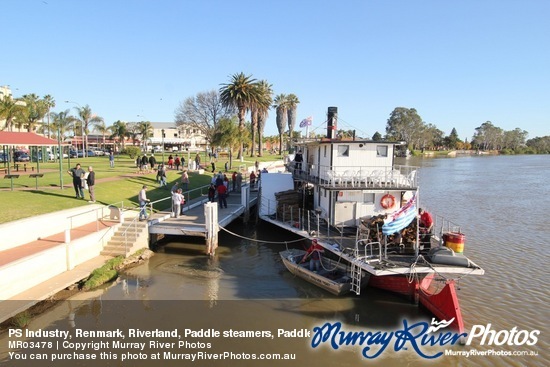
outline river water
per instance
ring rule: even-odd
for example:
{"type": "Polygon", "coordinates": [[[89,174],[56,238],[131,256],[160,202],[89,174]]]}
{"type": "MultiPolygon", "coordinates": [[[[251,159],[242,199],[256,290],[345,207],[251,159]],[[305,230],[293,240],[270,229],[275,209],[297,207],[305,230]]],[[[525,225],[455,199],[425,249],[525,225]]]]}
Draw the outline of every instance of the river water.
{"type": "MultiPolygon", "coordinates": [[[[431,322],[431,316],[422,309],[395,295],[373,289],[365,289],[361,295],[337,298],[293,276],[284,267],[277,253],[287,246],[283,243],[297,238],[266,223],[244,225],[237,223],[228,228],[245,238],[221,232],[219,251],[214,258],[205,257],[203,240],[184,242],[179,239],[169,239],[147,263],[128,270],[115,283],[96,292],[91,299],[73,299],[44,314],[32,323],[30,328],[109,330],[117,328],[162,329],[194,329],[271,331],[275,338],[194,338],[194,342],[211,342],[210,346],[188,345],[186,351],[269,353],[273,352],[296,354],[293,361],[258,361],[239,359],[218,361],[202,360],[188,365],[253,366],[296,366],[305,364],[319,366],[401,365],[419,366],[428,363],[409,343],[408,350],[397,350],[393,343],[376,359],[362,358],[363,345],[335,348],[325,345],[312,350],[310,338],[277,337],[278,330],[312,329],[325,323],[341,322],[344,329],[377,332],[403,330],[405,322],[431,322]]],[[[430,363],[452,366],[549,366],[549,340],[547,322],[550,318],[548,303],[550,294],[545,267],[549,259],[550,222],[547,213],[550,203],[550,160],[548,156],[478,156],[434,159],[408,159],[407,164],[420,166],[420,205],[459,224],[466,235],[465,253],[486,271],[485,275],[466,277],[460,281],[458,294],[467,330],[483,327],[493,330],[503,337],[513,330],[521,336],[534,332],[538,339],[534,345],[482,345],[479,337],[469,345],[450,345],[420,348],[428,356],[447,350],[463,352],[473,350],[492,355],[458,356],[443,355],[430,363]],[[538,356],[502,356],[503,353],[538,353],[538,356]]],[[[119,360],[93,364],[89,361],[72,361],[74,365],[136,365],[119,360]]],[[[176,361],[154,362],[150,358],[137,361],[144,365],[176,365],[176,361]]],[[[11,362],[2,347],[2,360],[11,362]]],[[[13,365],[40,365],[29,362],[13,365]]],[[[302,247],[302,243],[293,243],[292,247],[302,247]]],[[[1,341],[5,344],[6,334],[1,341]]]]}

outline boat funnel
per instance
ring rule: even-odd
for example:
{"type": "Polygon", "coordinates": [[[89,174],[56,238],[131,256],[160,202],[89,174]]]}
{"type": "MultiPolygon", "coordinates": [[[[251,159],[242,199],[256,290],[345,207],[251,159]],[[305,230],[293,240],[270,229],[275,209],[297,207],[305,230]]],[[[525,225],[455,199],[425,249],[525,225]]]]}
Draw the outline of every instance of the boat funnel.
{"type": "Polygon", "coordinates": [[[327,120],[327,133],[326,137],[329,139],[333,139],[336,137],[337,129],[337,114],[338,110],[337,107],[328,107],[327,120]]]}

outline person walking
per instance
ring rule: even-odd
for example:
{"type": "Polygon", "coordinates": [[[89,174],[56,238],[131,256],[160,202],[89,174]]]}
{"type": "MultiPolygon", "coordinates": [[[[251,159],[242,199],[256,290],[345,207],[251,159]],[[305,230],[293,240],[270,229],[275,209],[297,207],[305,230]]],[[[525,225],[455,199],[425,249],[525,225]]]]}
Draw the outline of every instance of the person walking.
{"type": "Polygon", "coordinates": [[[180,164],[181,166],[181,161],[179,157],[177,156],[179,155],[176,155],[174,160],[174,164],[176,168],[176,170],[179,170],[180,164]]]}
{"type": "Polygon", "coordinates": [[[109,158],[110,168],[114,168],[114,154],[112,150],[111,150],[109,154],[109,158]]]}
{"type": "Polygon", "coordinates": [[[148,216],[146,212],[146,206],[148,202],[150,202],[146,195],[147,189],[147,185],[143,185],[143,186],[139,193],[138,197],[139,205],[140,205],[139,220],[141,221],[148,218],[148,216]]]}
{"type": "Polygon", "coordinates": [[[158,182],[160,187],[165,186],[167,185],[166,180],[166,170],[164,164],[160,164],[157,171],[157,182],[158,182]]]}
{"type": "Polygon", "coordinates": [[[89,203],[94,203],[96,202],[95,197],[95,173],[92,166],[88,166],[88,174],[86,180],[89,192],[90,198],[89,203]]]}
{"type": "Polygon", "coordinates": [[[146,154],[144,154],[141,160],[142,165],[142,169],[144,172],[145,173],[149,173],[149,167],[148,169],[149,160],[146,154]]]}
{"type": "Polygon", "coordinates": [[[76,194],[76,198],[79,199],[84,199],[82,176],[84,175],[84,171],[81,167],[81,165],[77,163],[75,167],[67,171],[72,177],[73,181],[73,186],[76,194]]]}
{"type": "Polygon", "coordinates": [[[188,173],[186,169],[184,169],[182,173],[181,181],[182,185],[183,192],[187,192],[189,189],[189,178],[188,173]]]}
{"type": "Polygon", "coordinates": [[[200,161],[201,161],[199,153],[197,153],[195,157],[196,169],[199,170],[200,168],[200,161]]]}

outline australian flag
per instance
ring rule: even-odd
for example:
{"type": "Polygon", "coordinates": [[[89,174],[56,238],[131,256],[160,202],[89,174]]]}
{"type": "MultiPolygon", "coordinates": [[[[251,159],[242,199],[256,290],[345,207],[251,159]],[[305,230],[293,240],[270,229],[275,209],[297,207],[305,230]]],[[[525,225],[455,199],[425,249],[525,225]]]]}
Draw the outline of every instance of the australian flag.
{"type": "Polygon", "coordinates": [[[299,128],[304,128],[304,127],[312,125],[312,116],[310,116],[305,119],[302,120],[299,125],[301,127],[299,128]]]}
{"type": "Polygon", "coordinates": [[[382,227],[382,233],[385,235],[390,235],[399,231],[405,228],[417,217],[416,198],[416,192],[411,199],[400,209],[396,212],[389,215],[382,227]]]}

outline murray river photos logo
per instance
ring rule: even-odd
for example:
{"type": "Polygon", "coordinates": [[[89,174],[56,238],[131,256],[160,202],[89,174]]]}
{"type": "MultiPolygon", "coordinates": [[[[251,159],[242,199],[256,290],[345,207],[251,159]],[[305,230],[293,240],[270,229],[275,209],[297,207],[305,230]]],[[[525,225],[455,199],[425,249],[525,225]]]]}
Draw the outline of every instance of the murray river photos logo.
{"type": "Polygon", "coordinates": [[[413,350],[420,356],[427,359],[434,359],[443,355],[444,351],[433,352],[433,347],[442,347],[455,345],[461,340],[466,340],[465,345],[470,345],[475,340],[481,345],[510,346],[535,345],[538,340],[539,330],[528,331],[524,330],[519,330],[515,327],[510,330],[503,330],[497,331],[492,329],[490,324],[473,326],[470,333],[457,333],[445,330],[455,319],[439,321],[432,319],[431,325],[426,321],[409,324],[408,320],[403,320],[403,329],[393,331],[345,331],[340,322],[328,322],[321,326],[317,326],[313,328],[311,347],[316,348],[322,345],[327,345],[336,350],[344,346],[358,346],[362,348],[361,354],[364,358],[371,359],[379,357],[386,351],[391,349],[395,352],[406,350],[413,350]]]}

